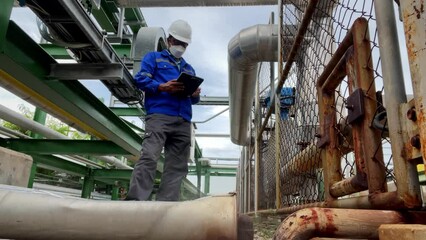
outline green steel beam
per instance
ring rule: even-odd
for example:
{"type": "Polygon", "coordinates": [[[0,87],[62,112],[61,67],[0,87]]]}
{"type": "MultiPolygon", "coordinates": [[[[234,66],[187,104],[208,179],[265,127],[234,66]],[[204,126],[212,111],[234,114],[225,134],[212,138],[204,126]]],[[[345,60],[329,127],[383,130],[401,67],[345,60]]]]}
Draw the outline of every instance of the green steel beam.
{"type": "Polygon", "coordinates": [[[0,10],[0,52],[4,51],[3,50],[7,32],[10,18],[13,6],[14,0],[4,0],[1,5],[2,5],[1,9],[0,10]]]}
{"type": "Polygon", "coordinates": [[[236,174],[228,173],[212,172],[211,171],[210,176],[226,177],[236,177],[236,174]]]}
{"type": "MultiPolygon", "coordinates": [[[[236,174],[230,173],[213,172],[212,172],[211,173],[210,171],[209,176],[213,176],[228,177],[236,177],[236,174]]],[[[196,172],[188,172],[187,176],[188,175],[193,176],[197,174],[196,172]]],[[[201,175],[206,176],[207,173],[201,175]]]]}
{"type": "Polygon", "coordinates": [[[92,13],[103,30],[107,31],[108,32],[114,32],[114,34],[117,30],[115,26],[114,28],[113,22],[112,24],[110,17],[111,19],[113,16],[109,11],[104,8],[105,4],[105,1],[102,0],[101,3],[101,7],[98,11],[98,9],[92,9],[92,13]]]}
{"type": "Polygon", "coordinates": [[[144,133],[145,131],[145,130],[137,126],[131,122],[127,120],[123,119],[123,121],[124,121],[134,130],[140,133],[144,133]]]}
{"type": "Polygon", "coordinates": [[[72,58],[66,50],[65,48],[54,44],[50,44],[44,43],[39,45],[51,56],[55,59],[72,59],[72,58]]]}
{"type": "Polygon", "coordinates": [[[93,175],[95,180],[100,181],[109,180],[107,179],[122,180],[129,181],[132,173],[132,170],[122,169],[93,169],[93,175]]]}
{"type": "Polygon", "coordinates": [[[4,53],[0,53],[0,83],[8,85],[8,89],[25,98],[37,106],[42,107],[44,111],[48,112],[74,127],[90,133],[101,139],[111,140],[124,149],[136,156],[140,154],[142,139],[125,123],[81,84],[77,81],[54,81],[45,79],[49,74],[51,64],[56,63],[54,59],[49,55],[24,32],[14,23],[10,22],[7,34],[4,53]]]}
{"type": "Polygon", "coordinates": [[[130,23],[132,22],[136,22],[139,24],[131,24],[130,27],[134,35],[136,35],[140,28],[143,27],[147,27],[146,21],[145,20],[140,9],[138,8],[127,8],[125,12],[125,20],[130,23]]]}
{"type": "Polygon", "coordinates": [[[82,165],[68,161],[65,160],[57,157],[45,155],[32,155],[33,159],[36,163],[38,167],[51,170],[67,173],[72,175],[81,176],[86,176],[88,173],[90,169],[82,165]]]}
{"type": "Polygon", "coordinates": [[[111,44],[115,51],[119,57],[119,58],[124,59],[130,59],[132,57],[131,54],[131,44],[111,44]]]}
{"type": "MultiPolygon", "coordinates": [[[[237,170],[237,167],[229,168],[220,167],[210,166],[205,167],[201,166],[201,172],[203,172],[210,171],[211,173],[215,172],[224,173],[236,174],[237,170]]],[[[189,172],[195,172],[197,171],[196,166],[189,166],[189,172]]]]}
{"type": "Polygon", "coordinates": [[[110,107],[110,110],[115,114],[118,116],[145,116],[145,111],[142,109],[137,108],[119,107],[110,107]]]}
{"type": "MultiPolygon", "coordinates": [[[[71,57],[64,47],[59,46],[54,44],[50,44],[42,43],[44,44],[39,44],[47,53],[55,59],[72,59],[71,57]]],[[[131,45],[129,44],[112,44],[112,46],[116,52],[119,57],[123,59],[126,58],[130,58],[131,45]]]]}
{"type": "Polygon", "coordinates": [[[0,139],[0,146],[14,150],[20,152],[31,154],[49,155],[53,154],[72,155],[129,155],[129,153],[114,143],[110,141],[96,140],[67,140],[59,139],[61,140],[43,139],[0,139]]]}

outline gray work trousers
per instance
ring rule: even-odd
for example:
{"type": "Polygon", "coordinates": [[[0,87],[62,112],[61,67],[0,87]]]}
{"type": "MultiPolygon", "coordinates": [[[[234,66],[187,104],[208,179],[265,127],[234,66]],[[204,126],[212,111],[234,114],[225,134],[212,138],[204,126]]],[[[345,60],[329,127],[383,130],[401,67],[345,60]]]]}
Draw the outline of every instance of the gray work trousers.
{"type": "Polygon", "coordinates": [[[156,173],[157,165],[161,152],[164,146],[164,167],[160,185],[156,196],[156,200],[161,201],[178,201],[180,194],[180,188],[182,180],[186,177],[188,170],[188,162],[190,151],[191,138],[190,127],[191,123],[180,117],[160,114],[151,114],[146,117],[145,122],[145,136],[142,145],[142,154],[135,166],[132,175],[128,194],[126,199],[131,200],[147,200],[152,192],[156,173]]]}

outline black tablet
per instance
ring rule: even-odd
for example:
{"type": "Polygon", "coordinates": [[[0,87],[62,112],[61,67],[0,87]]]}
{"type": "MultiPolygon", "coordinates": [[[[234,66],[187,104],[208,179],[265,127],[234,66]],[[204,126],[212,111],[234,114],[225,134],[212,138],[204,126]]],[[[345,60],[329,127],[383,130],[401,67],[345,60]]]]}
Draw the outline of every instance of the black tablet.
{"type": "Polygon", "coordinates": [[[178,82],[182,82],[184,84],[185,90],[184,88],[184,93],[181,95],[187,96],[191,95],[194,93],[204,80],[205,79],[185,73],[181,73],[177,80],[178,82]]]}

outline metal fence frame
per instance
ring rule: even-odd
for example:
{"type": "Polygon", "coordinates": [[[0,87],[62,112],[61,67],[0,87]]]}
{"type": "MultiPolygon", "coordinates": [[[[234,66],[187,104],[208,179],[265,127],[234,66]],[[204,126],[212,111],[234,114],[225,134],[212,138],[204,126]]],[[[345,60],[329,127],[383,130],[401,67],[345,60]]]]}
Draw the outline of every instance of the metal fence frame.
{"type": "Polygon", "coordinates": [[[279,214],[286,214],[308,207],[323,207],[363,209],[420,209],[422,202],[417,164],[424,163],[426,148],[420,148],[426,139],[426,127],[423,123],[426,89],[423,70],[420,66],[426,59],[424,41],[425,25],[425,13],[420,10],[421,1],[401,1],[400,10],[404,23],[414,95],[414,100],[407,102],[396,23],[394,5],[383,1],[356,1],[286,0],[279,3],[280,57],[278,64],[278,78],[274,77],[273,63],[261,63],[253,111],[252,138],[251,144],[243,148],[237,180],[238,185],[240,212],[274,211],[279,214]],[[293,133],[289,122],[305,109],[300,91],[293,106],[289,106],[289,120],[282,120],[280,114],[283,108],[281,100],[283,89],[307,79],[311,80],[305,84],[316,92],[314,108],[310,110],[309,128],[304,128],[301,135],[285,135],[293,133]],[[292,30],[285,20],[290,18],[296,21],[292,30]],[[392,151],[390,157],[382,152],[389,145],[392,151]],[[286,16],[289,4],[294,11],[292,16],[286,16]],[[382,90],[376,91],[375,85],[382,80],[382,90]],[[314,52],[316,45],[320,45],[323,52],[314,52]],[[287,138],[293,138],[293,144],[286,144],[287,138]],[[355,7],[358,2],[362,3],[362,10],[355,7]],[[325,29],[325,33],[317,30],[318,26],[325,29]],[[312,58],[320,59],[322,63],[316,63],[312,58]],[[293,32],[293,38],[288,38],[289,32],[293,32]],[[336,27],[344,34],[336,33],[336,27]],[[264,102],[269,96],[269,105],[264,102]],[[387,93],[382,101],[383,92],[387,93]],[[323,20],[328,17],[333,20],[323,20]]]}

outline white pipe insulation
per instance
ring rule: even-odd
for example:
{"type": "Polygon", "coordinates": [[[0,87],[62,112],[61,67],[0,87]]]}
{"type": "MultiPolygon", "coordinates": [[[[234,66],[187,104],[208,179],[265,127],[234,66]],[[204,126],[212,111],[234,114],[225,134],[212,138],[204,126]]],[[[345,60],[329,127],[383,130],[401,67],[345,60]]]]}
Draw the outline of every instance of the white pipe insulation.
{"type": "Polygon", "coordinates": [[[229,94],[231,138],[232,142],[239,145],[247,145],[249,142],[249,121],[251,109],[253,103],[255,87],[258,70],[258,63],[263,61],[274,62],[278,62],[278,25],[256,25],[242,30],[229,41],[228,48],[229,80],[229,94]]]}
{"type": "Polygon", "coordinates": [[[40,239],[47,240],[51,239],[72,240],[86,239],[97,240],[113,239],[118,240],[130,240],[134,239],[155,240],[173,239],[178,240],[192,240],[215,239],[232,240],[237,239],[238,221],[236,210],[236,201],[234,195],[211,196],[191,201],[175,202],[127,201],[113,201],[91,200],[76,198],[64,198],[29,189],[0,185],[0,238],[13,239],[40,239]]]}

